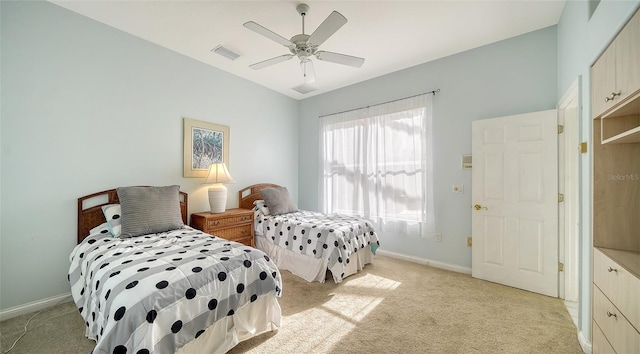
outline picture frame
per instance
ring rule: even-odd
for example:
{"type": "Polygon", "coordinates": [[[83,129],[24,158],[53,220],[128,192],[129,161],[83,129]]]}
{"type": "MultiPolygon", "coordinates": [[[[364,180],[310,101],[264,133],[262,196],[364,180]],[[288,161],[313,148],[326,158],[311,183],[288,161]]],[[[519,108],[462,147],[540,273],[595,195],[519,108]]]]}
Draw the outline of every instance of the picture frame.
{"type": "Polygon", "coordinates": [[[183,148],[184,158],[183,177],[192,178],[206,178],[210,163],[223,162],[229,167],[229,146],[230,130],[228,126],[187,118],[183,118],[183,124],[184,144],[183,148]]]}

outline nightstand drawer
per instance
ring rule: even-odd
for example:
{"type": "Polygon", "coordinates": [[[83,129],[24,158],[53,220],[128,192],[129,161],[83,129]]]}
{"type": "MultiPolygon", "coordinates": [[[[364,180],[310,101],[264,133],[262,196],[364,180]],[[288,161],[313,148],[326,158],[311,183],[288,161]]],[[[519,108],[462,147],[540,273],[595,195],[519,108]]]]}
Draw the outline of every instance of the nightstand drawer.
{"type": "Polygon", "coordinates": [[[229,217],[216,219],[211,219],[207,221],[207,227],[209,230],[221,228],[226,227],[232,225],[246,223],[252,221],[252,216],[246,215],[240,215],[236,216],[229,217]]]}
{"type": "Polygon", "coordinates": [[[208,232],[213,235],[218,236],[222,238],[234,241],[241,239],[247,238],[252,236],[252,225],[244,225],[240,226],[215,230],[208,232]]]}
{"type": "Polygon", "coordinates": [[[195,213],[191,215],[191,226],[204,232],[225,239],[242,243],[248,246],[254,247],[254,237],[253,220],[254,212],[249,209],[244,209],[236,208],[227,210],[223,213],[208,213],[210,212],[195,213]]]}

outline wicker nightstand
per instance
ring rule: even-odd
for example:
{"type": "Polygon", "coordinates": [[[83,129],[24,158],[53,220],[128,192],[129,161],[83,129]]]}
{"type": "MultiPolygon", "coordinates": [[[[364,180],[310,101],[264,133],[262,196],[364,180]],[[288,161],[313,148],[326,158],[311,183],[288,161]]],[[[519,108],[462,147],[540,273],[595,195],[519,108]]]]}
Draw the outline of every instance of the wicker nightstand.
{"type": "Polygon", "coordinates": [[[253,222],[254,214],[253,210],[236,208],[237,209],[228,209],[223,213],[216,213],[204,212],[191,214],[191,227],[198,229],[206,233],[230,240],[242,243],[249,246],[254,247],[254,231],[253,222]]]}

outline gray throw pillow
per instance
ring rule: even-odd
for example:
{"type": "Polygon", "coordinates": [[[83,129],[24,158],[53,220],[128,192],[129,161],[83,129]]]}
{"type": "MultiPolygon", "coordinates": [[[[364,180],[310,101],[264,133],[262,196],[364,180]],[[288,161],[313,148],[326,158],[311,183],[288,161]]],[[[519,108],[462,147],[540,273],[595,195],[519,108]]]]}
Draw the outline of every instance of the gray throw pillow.
{"type": "Polygon", "coordinates": [[[158,187],[125,187],[117,188],[118,197],[120,201],[121,211],[121,237],[124,238],[155,233],[184,228],[179,201],[179,185],[172,186],[158,187]]]}
{"type": "Polygon", "coordinates": [[[292,200],[286,187],[268,187],[270,188],[265,188],[259,191],[265,203],[268,208],[271,215],[276,215],[299,211],[298,210],[297,206],[292,200]]]}

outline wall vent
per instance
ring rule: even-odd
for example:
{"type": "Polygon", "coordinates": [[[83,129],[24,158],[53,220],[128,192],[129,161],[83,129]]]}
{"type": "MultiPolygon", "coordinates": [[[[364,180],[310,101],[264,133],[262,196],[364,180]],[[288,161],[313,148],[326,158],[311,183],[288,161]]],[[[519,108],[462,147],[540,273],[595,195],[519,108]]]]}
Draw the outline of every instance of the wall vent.
{"type": "Polygon", "coordinates": [[[318,89],[306,83],[292,88],[294,90],[302,94],[306,94],[313,91],[317,90],[318,89]]]}
{"type": "Polygon", "coordinates": [[[213,52],[231,60],[236,60],[240,55],[221,45],[218,45],[218,46],[211,50],[213,52]]]}

